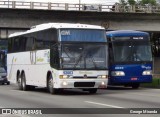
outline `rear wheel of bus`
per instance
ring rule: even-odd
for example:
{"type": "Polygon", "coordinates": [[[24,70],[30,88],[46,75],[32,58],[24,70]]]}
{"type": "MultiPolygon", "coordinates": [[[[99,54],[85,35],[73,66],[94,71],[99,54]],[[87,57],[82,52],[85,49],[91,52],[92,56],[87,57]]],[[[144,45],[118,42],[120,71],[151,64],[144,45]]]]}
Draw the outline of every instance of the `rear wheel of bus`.
{"type": "Polygon", "coordinates": [[[22,79],[19,74],[17,79],[18,89],[21,90],[23,89],[22,84],[22,79]]]}
{"type": "Polygon", "coordinates": [[[21,79],[22,83],[22,90],[25,91],[27,90],[26,80],[25,75],[23,72],[22,77],[22,81],[21,79]]]}

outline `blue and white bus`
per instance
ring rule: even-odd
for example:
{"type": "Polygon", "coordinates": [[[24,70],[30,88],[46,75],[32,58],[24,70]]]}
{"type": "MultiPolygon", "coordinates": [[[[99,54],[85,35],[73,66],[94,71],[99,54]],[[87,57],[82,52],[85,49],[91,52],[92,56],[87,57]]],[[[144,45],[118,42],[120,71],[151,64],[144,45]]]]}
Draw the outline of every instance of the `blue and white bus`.
{"type": "Polygon", "coordinates": [[[96,93],[98,88],[105,88],[108,83],[108,58],[106,37],[104,28],[100,26],[82,24],[60,23],[47,23],[45,24],[41,24],[33,27],[29,30],[24,32],[15,33],[10,35],[8,41],[7,67],[8,78],[12,83],[17,83],[20,90],[27,90],[28,87],[47,87],[50,93],[52,94],[63,89],[78,88],[91,93],[96,93]]]}
{"type": "Polygon", "coordinates": [[[145,83],[152,82],[152,55],[150,41],[150,37],[148,33],[146,32],[135,31],[129,30],[120,30],[116,31],[110,31],[106,32],[107,40],[109,43],[109,65],[110,63],[109,72],[109,85],[119,85],[130,86],[133,88],[139,88],[140,84],[141,83],[145,83]]]}

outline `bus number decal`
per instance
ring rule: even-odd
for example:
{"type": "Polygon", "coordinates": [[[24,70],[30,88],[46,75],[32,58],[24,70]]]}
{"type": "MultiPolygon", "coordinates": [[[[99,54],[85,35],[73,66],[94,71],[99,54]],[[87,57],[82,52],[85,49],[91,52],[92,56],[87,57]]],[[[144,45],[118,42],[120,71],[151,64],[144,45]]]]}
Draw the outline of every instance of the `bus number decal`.
{"type": "Polygon", "coordinates": [[[63,71],[63,74],[70,75],[68,74],[73,74],[73,71],[70,71],[66,70],[68,71],[63,71]]]}

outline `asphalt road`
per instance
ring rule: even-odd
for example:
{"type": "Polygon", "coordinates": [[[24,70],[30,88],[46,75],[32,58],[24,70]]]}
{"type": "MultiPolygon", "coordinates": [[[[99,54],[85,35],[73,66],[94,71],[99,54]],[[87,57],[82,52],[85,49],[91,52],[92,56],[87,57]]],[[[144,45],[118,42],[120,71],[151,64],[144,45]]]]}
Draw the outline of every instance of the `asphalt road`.
{"type": "Polygon", "coordinates": [[[47,89],[39,88],[34,89],[36,90],[30,91],[22,91],[18,90],[16,85],[12,84],[10,85],[0,85],[0,108],[53,108],[61,108],[65,111],[69,111],[74,112],[81,113],[83,114],[63,114],[61,111],[57,114],[33,115],[22,115],[18,114],[14,115],[0,115],[0,117],[54,117],[76,117],[74,116],[83,117],[81,116],[88,117],[140,117],[160,117],[160,114],[142,114],[144,115],[136,114],[115,114],[119,113],[118,109],[134,108],[160,108],[160,89],[139,88],[138,90],[134,90],[130,88],[118,87],[111,87],[105,90],[98,90],[97,94],[92,95],[87,92],[84,92],[80,90],[66,90],[59,94],[55,95],[51,95],[45,90],[47,89]],[[102,113],[102,114],[97,113],[98,114],[93,114],[85,113],[91,111],[96,113],[98,109],[100,109],[101,108],[111,108],[111,111],[116,113],[114,114],[106,114],[102,113]],[[83,108],[78,110],[73,110],[76,108],[83,108]],[[93,108],[98,108],[97,110],[93,109],[94,110],[90,110],[93,108]],[[66,109],[70,109],[69,110],[65,110],[66,109]]]}

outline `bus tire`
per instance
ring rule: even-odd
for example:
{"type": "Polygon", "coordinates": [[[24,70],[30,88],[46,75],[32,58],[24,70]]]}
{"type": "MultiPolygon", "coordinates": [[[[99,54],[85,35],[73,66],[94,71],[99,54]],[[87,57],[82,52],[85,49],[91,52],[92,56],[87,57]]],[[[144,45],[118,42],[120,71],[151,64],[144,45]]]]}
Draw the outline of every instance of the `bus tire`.
{"type": "Polygon", "coordinates": [[[30,90],[35,90],[35,86],[27,86],[27,89],[30,90]]]}
{"type": "Polygon", "coordinates": [[[22,79],[19,75],[17,80],[18,88],[20,90],[22,90],[23,89],[22,84],[22,79]]]}
{"type": "Polygon", "coordinates": [[[27,90],[26,80],[25,75],[23,72],[22,77],[22,90],[25,91],[27,90]]]}
{"type": "Polygon", "coordinates": [[[141,84],[133,84],[132,87],[134,89],[138,89],[140,85],[141,84]]]}
{"type": "Polygon", "coordinates": [[[55,88],[53,88],[53,80],[52,75],[50,75],[48,80],[47,81],[48,83],[47,84],[48,86],[47,87],[50,94],[56,94],[57,92],[55,88]]]}
{"type": "Polygon", "coordinates": [[[10,85],[10,82],[7,82],[7,85],[10,85]]]}
{"type": "Polygon", "coordinates": [[[97,88],[92,88],[94,89],[89,89],[89,93],[91,94],[95,94],[97,92],[97,88]]]}

